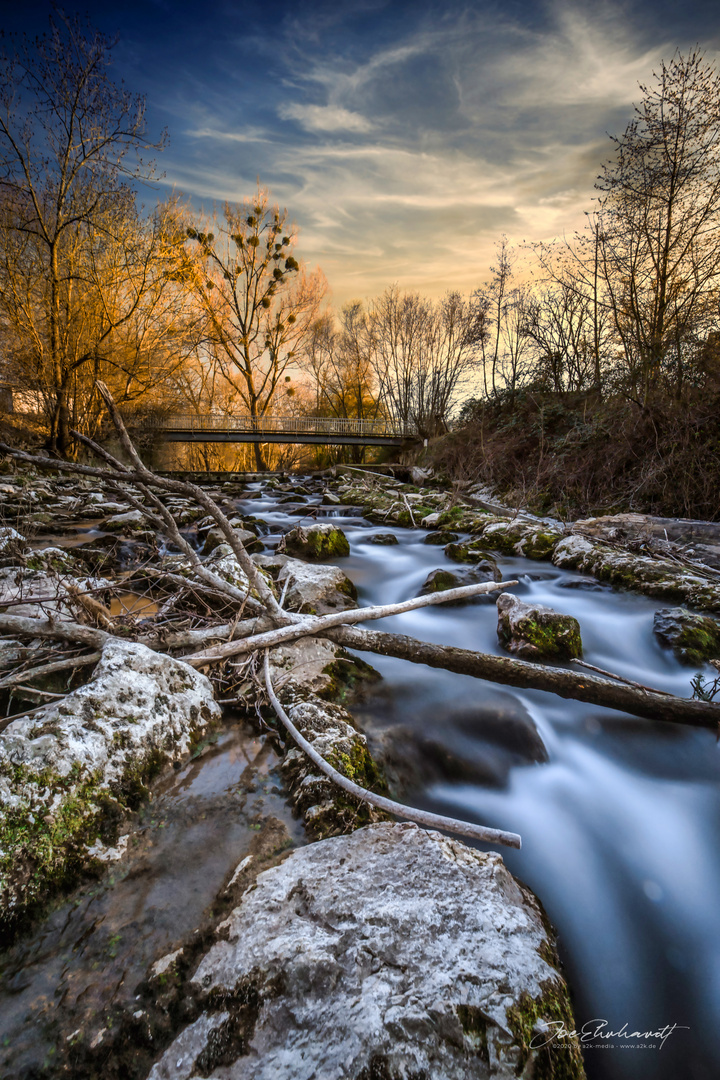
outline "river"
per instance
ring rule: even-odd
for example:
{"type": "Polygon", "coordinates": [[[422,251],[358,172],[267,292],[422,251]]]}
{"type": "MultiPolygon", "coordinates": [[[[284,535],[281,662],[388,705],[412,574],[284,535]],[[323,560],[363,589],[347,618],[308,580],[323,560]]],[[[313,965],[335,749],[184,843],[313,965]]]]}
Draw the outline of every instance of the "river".
{"type": "MultiPolygon", "coordinates": [[[[536,892],[558,932],[560,953],[573,996],[576,1022],[590,1033],[585,1042],[586,1069],[591,1080],[707,1080],[719,1076],[720,942],[715,910],[720,888],[720,755],[713,731],[645,721],[537,691],[521,691],[393,659],[363,654],[384,678],[354,711],[376,744],[405,745],[415,771],[404,798],[425,808],[522,833],[522,851],[501,850],[510,869],[536,892]],[[527,732],[535,727],[546,749],[546,760],[527,760],[527,732]],[[653,1032],[648,1038],[630,1037],[636,1032],[653,1032]]],[[[586,661],[639,682],[689,697],[692,672],[661,647],[652,631],[653,613],[664,604],[639,595],[619,592],[548,563],[500,557],[503,578],[519,578],[516,594],[574,616],[580,621],[586,661]]],[[[332,517],[350,539],[351,556],[336,561],[357,586],[360,604],[393,602],[415,596],[431,569],[456,567],[438,546],[425,544],[423,531],[372,526],[355,511],[313,506],[309,517],[332,517]],[[376,531],[395,532],[398,546],[378,546],[367,539],[376,531]]],[[[431,607],[386,619],[373,626],[431,641],[500,654],[495,604],[487,601],[456,607],[431,607]]],[[[279,506],[257,486],[252,499],[237,506],[265,521],[269,547],[300,520],[297,507],[279,506]]]]}

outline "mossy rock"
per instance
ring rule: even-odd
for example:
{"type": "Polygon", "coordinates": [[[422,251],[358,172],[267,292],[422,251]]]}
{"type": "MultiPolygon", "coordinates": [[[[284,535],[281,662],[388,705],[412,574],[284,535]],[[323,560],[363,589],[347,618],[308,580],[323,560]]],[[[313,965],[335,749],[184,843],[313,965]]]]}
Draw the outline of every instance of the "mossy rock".
{"type": "Polygon", "coordinates": [[[498,616],[498,639],[510,651],[525,659],[550,659],[567,660],[582,657],[582,643],[579,623],[574,617],[557,612],[550,608],[525,603],[512,594],[503,593],[497,598],[498,616]]]}
{"type": "MultiPolygon", "coordinates": [[[[426,579],[418,595],[422,596],[447,591],[465,586],[497,580],[497,569],[494,564],[488,561],[483,561],[472,567],[468,567],[454,571],[440,568],[431,572],[426,579]]],[[[461,604],[477,600],[483,602],[492,602],[494,598],[492,594],[481,595],[454,602],[461,604]]]]}
{"type": "Polygon", "coordinates": [[[349,543],[342,530],[330,524],[321,523],[305,528],[298,526],[286,534],[278,547],[278,551],[288,554],[300,556],[304,558],[318,560],[348,556],[350,552],[349,543]]]}
{"type": "Polygon", "coordinates": [[[456,533],[441,531],[435,531],[427,534],[424,539],[424,543],[430,545],[445,545],[449,541],[453,542],[458,540],[458,536],[456,533]]]}
{"type": "Polygon", "coordinates": [[[654,632],[663,645],[671,648],[678,659],[683,663],[698,667],[708,660],[720,658],[720,623],[716,619],[691,612],[683,607],[659,610],[655,613],[653,625],[654,632]]]}

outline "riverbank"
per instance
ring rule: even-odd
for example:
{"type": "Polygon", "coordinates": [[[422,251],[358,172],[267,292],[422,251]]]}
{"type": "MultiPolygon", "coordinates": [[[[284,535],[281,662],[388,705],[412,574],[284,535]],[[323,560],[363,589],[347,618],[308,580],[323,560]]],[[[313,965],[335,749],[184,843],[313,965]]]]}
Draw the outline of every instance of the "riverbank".
{"type": "MultiPolygon", "coordinates": [[[[194,675],[208,711],[203,730],[197,729],[199,703],[187,705],[187,722],[172,735],[166,724],[142,729],[148,752],[138,757],[136,720],[161,716],[155,707],[168,688],[146,686],[129,695],[137,650],[183,652],[177,638],[211,640],[227,609],[142,522],[119,490],[89,481],[62,482],[20,471],[4,476],[3,601],[29,619],[49,615],[128,640],[122,660],[128,686],[102,684],[110,658],[102,644],[99,665],[79,664],[77,647],[67,667],[36,678],[31,673],[53,662],[39,638],[4,642],[7,671],[26,673],[3,692],[35,712],[10,723],[0,735],[10,772],[4,806],[13,810],[5,839],[6,887],[18,900],[26,894],[12,883],[25,854],[36,872],[64,866],[78,878],[89,872],[97,881],[62,899],[73,877],[42,881],[57,893],[52,914],[28,924],[3,961],[16,995],[12,1015],[22,1027],[38,1008],[38,986],[51,987],[53,978],[37,960],[64,914],[94,903],[93,891],[112,897],[118,879],[130,904],[150,818],[152,834],[160,826],[153,815],[169,785],[195,762],[201,789],[204,762],[217,761],[214,739],[226,738],[212,697],[244,711],[251,722],[261,701],[248,665],[213,668],[211,697],[202,676],[194,675]],[[118,798],[129,762],[139,763],[134,806],[118,798]],[[98,753],[78,770],[77,747],[83,728],[98,753]],[[48,761],[63,783],[50,782],[48,761]],[[38,855],[50,848],[52,858],[40,865],[38,855]],[[98,722],[101,696],[108,723],[98,722]]],[[[379,921],[370,908],[376,889],[359,909],[354,886],[350,918],[358,931],[358,961],[333,976],[348,1002],[365,1000],[385,1017],[377,1030],[362,1024],[351,1074],[416,1065],[420,1073],[433,1067],[419,1056],[417,1017],[429,1008],[424,1051],[444,1059],[448,1075],[514,1075],[535,1052],[530,1045],[542,1019],[573,1022],[549,927],[534,898],[505,872],[499,857],[439,841],[412,856],[425,867],[416,877],[397,872],[404,852],[426,835],[382,822],[353,832],[373,816],[335,793],[291,748],[264,727],[271,717],[264,708],[255,739],[280,753],[274,798],[290,799],[310,836],[368,836],[343,854],[313,842],[313,858],[330,886],[347,890],[348,859],[361,877],[385,881],[396,902],[379,921]],[[438,947],[438,963],[428,966],[418,912],[436,908],[438,926],[448,923],[448,906],[469,914],[438,947]],[[420,953],[397,982],[397,958],[410,943],[420,953]],[[499,957],[484,972],[474,950],[478,941],[499,957]],[[473,910],[478,895],[486,897],[485,914],[473,910]],[[380,978],[389,978],[389,998],[380,993],[380,978]],[[443,883],[435,893],[426,892],[434,878],[443,883]]],[[[144,1076],[164,1045],[186,1028],[193,1032],[158,1065],[153,1075],[176,1075],[180,1058],[209,1075],[231,1060],[257,1072],[259,1061],[274,1077],[289,1044],[267,1042],[274,1007],[284,1008],[277,979],[325,986],[327,941],[317,961],[298,969],[291,934],[278,960],[278,934],[269,932],[263,948],[275,957],[235,958],[232,997],[192,978],[228,913],[242,926],[246,893],[258,873],[280,860],[290,898],[307,872],[294,853],[293,827],[274,825],[251,798],[262,844],[238,845],[235,860],[200,916],[190,904],[190,925],[177,907],[174,947],[157,956],[139,979],[136,965],[120,974],[120,982],[92,992],[92,1018],[83,1010],[83,965],[74,986],[62,964],[63,1007],[35,1017],[45,1036],[37,1040],[46,1074],[102,1075],[144,1076]]],[[[273,675],[285,706],[312,743],[358,781],[382,790],[383,778],[344,704],[373,671],[329,643],[309,641],[273,652],[273,675]]],[[[284,595],[317,611],[355,606],[338,569],[257,550],[255,558],[270,580],[284,576],[284,595]]],[[[240,583],[239,569],[191,504],[175,499],[171,510],[214,571],[240,583]]],[[[104,970],[142,934],[143,918],[133,931],[111,903],[127,941],[123,946],[93,923],[76,925],[79,939],[61,938],[74,955],[80,943],[104,970]]],[[[308,509],[333,493],[316,482],[270,481],[276,504],[308,509]]],[[[339,1021],[319,1031],[317,1045],[326,1057],[312,1067],[337,1069],[333,1056],[348,1051],[339,1021]]],[[[39,1063],[15,1032],[7,1033],[3,1053],[30,1073],[39,1063]]],[[[229,480],[212,493],[228,507],[255,493],[229,480]]],[[[245,507],[236,528],[262,548],[262,526],[245,507]]],[[[326,897],[302,900],[314,920],[328,917],[326,897]]],[[[182,845],[180,822],[166,812],[165,825],[182,845]]],[[[184,714],[171,699],[160,704],[178,722],[184,714]]],[[[314,1015],[325,1016],[330,1005],[317,991],[314,1015]]],[[[582,1075],[577,1052],[564,1075],[582,1075]]],[[[337,941],[338,959],[349,951],[344,933],[337,941]]],[[[183,662],[169,658],[162,661],[173,673],[183,662]]]]}

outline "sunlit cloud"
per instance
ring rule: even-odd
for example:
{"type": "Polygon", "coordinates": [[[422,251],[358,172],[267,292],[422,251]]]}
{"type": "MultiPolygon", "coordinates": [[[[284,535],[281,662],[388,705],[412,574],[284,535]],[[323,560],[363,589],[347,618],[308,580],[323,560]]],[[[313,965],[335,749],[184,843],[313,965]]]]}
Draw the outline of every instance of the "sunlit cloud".
{"type": "Polygon", "coordinates": [[[206,66],[191,65],[183,78],[156,83],[153,101],[170,116],[173,141],[165,162],[168,183],[210,211],[213,201],[239,200],[253,192],[258,177],[301,228],[298,255],[325,271],[338,301],[376,293],[392,282],[437,295],[452,287],[468,292],[486,279],[501,233],[516,245],[546,242],[582,228],[596,193],[593,184],[613,149],[607,134],[621,134],[641,93],[637,83],[652,81],[652,71],[675,51],[679,9],[642,7],[637,0],[575,0],[507,5],[485,0],[470,6],[449,0],[440,11],[425,0],[401,10],[385,0],[360,0],[351,6],[311,0],[308,12],[288,14],[278,23],[258,17],[252,28],[227,34],[224,49],[206,66]]]}
{"type": "Polygon", "coordinates": [[[278,111],[279,116],[283,119],[290,119],[297,120],[307,131],[330,132],[336,132],[345,131],[366,133],[372,130],[373,124],[366,118],[360,114],[341,107],[331,105],[323,106],[291,103],[286,105],[281,105],[278,111]]]}

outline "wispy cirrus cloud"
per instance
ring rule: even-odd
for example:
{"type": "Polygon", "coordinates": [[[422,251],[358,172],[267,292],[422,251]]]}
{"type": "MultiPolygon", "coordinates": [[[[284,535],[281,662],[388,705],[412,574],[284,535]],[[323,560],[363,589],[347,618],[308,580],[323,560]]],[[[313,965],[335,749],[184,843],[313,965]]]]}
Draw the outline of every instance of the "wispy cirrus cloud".
{"type": "Polygon", "coordinates": [[[462,0],[406,0],[309,1],[302,9],[281,4],[281,15],[249,0],[241,10],[226,4],[222,36],[206,13],[192,61],[181,52],[153,54],[152,66],[134,41],[136,60],[151,80],[151,104],[169,117],[173,141],[165,162],[168,181],[208,207],[210,200],[239,199],[252,192],[258,176],[301,226],[300,256],[324,268],[338,300],[377,292],[391,282],[437,294],[451,287],[466,291],[480,284],[494,258],[494,243],[504,231],[513,242],[548,240],[581,227],[593,200],[595,178],[612,148],[606,133],[620,134],[631,117],[639,82],[649,81],[661,57],[699,36],[720,44],[720,12],[698,0],[687,0],[683,8],[666,0],[481,0],[469,6],[462,0]],[[693,24],[692,5],[703,9],[693,24]]]}
{"type": "Polygon", "coordinates": [[[280,118],[297,120],[305,130],[317,132],[350,132],[367,133],[372,131],[374,125],[370,120],[358,113],[336,105],[321,105],[303,104],[295,102],[281,105],[278,110],[280,118]]]}

